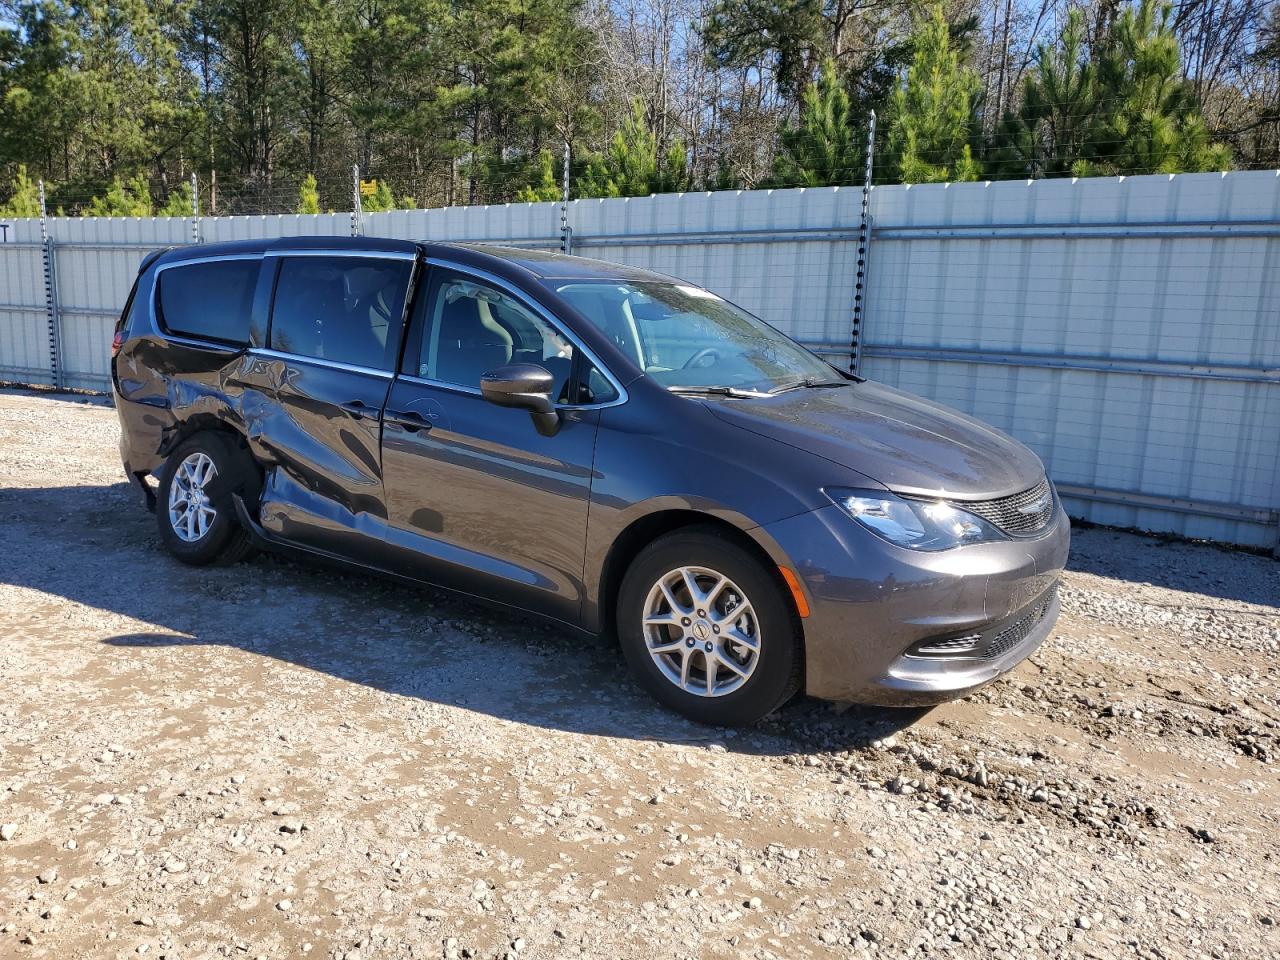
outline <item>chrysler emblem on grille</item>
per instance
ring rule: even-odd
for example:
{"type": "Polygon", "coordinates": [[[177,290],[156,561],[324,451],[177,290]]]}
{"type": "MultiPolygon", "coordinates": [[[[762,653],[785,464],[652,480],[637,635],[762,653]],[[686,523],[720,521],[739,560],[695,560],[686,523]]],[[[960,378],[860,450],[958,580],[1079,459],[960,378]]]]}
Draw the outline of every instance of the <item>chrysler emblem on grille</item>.
{"type": "Polygon", "coordinates": [[[1017,508],[1018,513],[1025,516],[1036,516],[1043,512],[1047,505],[1047,497],[1041,497],[1035,501],[1017,508]]]}

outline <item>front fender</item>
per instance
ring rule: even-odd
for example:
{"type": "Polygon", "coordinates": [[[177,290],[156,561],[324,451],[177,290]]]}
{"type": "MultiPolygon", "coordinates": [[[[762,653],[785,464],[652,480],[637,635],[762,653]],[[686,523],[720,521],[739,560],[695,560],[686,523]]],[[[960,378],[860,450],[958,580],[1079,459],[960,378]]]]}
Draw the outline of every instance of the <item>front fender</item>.
{"type": "MultiPolygon", "coordinates": [[[[829,504],[821,488],[833,485],[867,485],[868,478],[807,452],[720,421],[700,401],[663,397],[664,405],[658,416],[650,403],[630,403],[603,411],[598,436],[584,559],[582,625],[596,632],[606,627],[608,594],[613,587],[614,546],[621,542],[632,554],[648,541],[628,535],[648,518],[675,513],[681,523],[703,517],[728,524],[754,541],[777,565],[788,562],[784,551],[761,527],[829,504]]],[[[658,522],[653,528],[660,534],[670,527],[658,522]]]]}

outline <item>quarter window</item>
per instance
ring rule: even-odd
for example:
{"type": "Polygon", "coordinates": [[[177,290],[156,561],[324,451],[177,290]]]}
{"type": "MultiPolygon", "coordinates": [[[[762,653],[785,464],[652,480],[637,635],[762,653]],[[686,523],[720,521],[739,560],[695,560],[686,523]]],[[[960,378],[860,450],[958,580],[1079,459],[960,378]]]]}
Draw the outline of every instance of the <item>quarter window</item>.
{"type": "Polygon", "coordinates": [[[405,301],[412,265],[408,261],[360,257],[335,257],[283,257],[276,285],[270,333],[270,348],[283,352],[388,371],[395,370],[405,301]]]}
{"type": "Polygon", "coordinates": [[[261,261],[257,258],[220,260],[170,267],[160,271],[157,278],[160,322],[167,331],[174,334],[240,345],[249,344],[252,306],[261,261]]]}

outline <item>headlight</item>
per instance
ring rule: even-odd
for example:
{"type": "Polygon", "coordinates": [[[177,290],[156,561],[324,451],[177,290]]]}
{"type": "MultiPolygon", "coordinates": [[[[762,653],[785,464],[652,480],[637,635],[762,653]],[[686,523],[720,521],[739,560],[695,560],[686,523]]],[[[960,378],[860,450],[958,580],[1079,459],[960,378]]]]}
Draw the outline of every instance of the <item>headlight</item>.
{"type": "Polygon", "coordinates": [[[823,492],[853,519],[884,540],[897,545],[923,551],[940,551],[967,544],[1008,539],[1003,533],[982,518],[940,501],[920,501],[904,499],[887,492],[841,489],[828,489],[823,492]]]}

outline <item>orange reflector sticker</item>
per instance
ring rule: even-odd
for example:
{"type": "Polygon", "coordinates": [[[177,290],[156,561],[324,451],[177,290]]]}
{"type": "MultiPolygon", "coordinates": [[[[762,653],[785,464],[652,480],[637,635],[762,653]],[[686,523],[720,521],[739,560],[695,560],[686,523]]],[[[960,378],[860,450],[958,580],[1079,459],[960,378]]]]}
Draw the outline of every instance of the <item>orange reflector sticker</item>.
{"type": "Polygon", "coordinates": [[[797,610],[801,618],[808,618],[810,610],[800,582],[795,573],[786,567],[780,565],[778,569],[786,582],[794,598],[797,610]]]}

